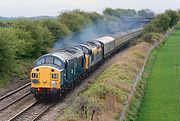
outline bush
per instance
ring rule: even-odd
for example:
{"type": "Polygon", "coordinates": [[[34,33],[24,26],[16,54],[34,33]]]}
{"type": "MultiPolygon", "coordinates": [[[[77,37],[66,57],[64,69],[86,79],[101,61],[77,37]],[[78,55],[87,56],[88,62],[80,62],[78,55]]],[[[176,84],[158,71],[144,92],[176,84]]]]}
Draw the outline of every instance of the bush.
{"type": "Polygon", "coordinates": [[[0,81],[7,79],[9,79],[9,78],[11,74],[12,68],[13,70],[13,66],[15,63],[15,46],[16,36],[15,38],[13,30],[9,29],[0,29],[0,67],[1,65],[0,70],[0,81]]]}
{"type": "Polygon", "coordinates": [[[150,33],[146,33],[148,34],[143,35],[143,40],[149,43],[153,43],[152,36],[152,34],[150,33]]]}

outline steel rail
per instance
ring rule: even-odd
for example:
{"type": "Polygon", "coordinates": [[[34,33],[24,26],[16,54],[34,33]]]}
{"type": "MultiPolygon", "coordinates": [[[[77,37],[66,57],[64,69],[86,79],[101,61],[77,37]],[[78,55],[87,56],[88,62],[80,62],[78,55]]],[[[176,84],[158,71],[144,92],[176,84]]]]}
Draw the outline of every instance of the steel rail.
{"type": "Polygon", "coordinates": [[[39,115],[35,117],[32,121],[36,121],[40,119],[41,117],[42,116],[47,112],[55,105],[59,102],[57,101],[53,103],[44,110],[43,111],[39,113],[39,115]]]}
{"type": "Polygon", "coordinates": [[[22,99],[31,94],[30,92],[29,92],[25,94],[19,98],[15,100],[9,104],[4,107],[0,109],[0,111],[2,111],[6,109],[10,106],[22,99]]]}
{"type": "Polygon", "coordinates": [[[29,110],[39,102],[40,101],[37,101],[33,103],[27,107],[17,114],[8,120],[9,121],[13,121],[17,119],[19,117],[24,113],[29,110]]]}
{"type": "Polygon", "coordinates": [[[24,85],[17,89],[12,91],[5,95],[1,97],[0,96],[0,101],[10,96],[23,89],[29,86],[30,86],[31,83],[28,83],[24,85]]]}

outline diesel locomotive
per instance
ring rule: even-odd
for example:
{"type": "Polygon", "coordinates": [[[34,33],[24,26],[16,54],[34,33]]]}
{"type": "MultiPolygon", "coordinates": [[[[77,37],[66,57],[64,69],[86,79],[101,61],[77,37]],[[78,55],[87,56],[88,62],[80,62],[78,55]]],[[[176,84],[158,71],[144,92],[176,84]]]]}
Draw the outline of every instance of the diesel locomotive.
{"type": "Polygon", "coordinates": [[[71,88],[81,81],[87,74],[112,55],[123,47],[126,46],[137,37],[141,35],[143,33],[143,29],[142,28],[138,28],[127,32],[123,32],[110,36],[106,36],[99,38],[80,44],[76,46],[67,48],[50,53],[42,56],[35,61],[35,66],[32,70],[30,75],[31,81],[31,87],[30,92],[38,99],[48,95],[64,95],[67,91],[67,90],[71,88]]]}

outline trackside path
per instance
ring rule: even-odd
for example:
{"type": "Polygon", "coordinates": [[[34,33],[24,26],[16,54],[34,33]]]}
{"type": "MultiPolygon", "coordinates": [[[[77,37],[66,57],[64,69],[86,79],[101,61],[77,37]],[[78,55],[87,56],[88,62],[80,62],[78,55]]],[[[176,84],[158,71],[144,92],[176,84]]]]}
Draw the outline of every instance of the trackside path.
{"type": "Polygon", "coordinates": [[[177,30],[177,31],[170,35],[165,43],[160,49],[158,53],[148,80],[142,107],[140,113],[138,120],[139,121],[180,121],[180,30],[177,30]]]}

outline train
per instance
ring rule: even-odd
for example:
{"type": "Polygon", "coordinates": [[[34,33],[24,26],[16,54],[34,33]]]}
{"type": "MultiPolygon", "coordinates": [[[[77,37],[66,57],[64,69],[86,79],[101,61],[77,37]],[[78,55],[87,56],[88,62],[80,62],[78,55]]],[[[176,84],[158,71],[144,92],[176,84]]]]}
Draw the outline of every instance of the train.
{"type": "Polygon", "coordinates": [[[35,95],[33,96],[38,100],[44,98],[42,97],[47,97],[47,95],[51,95],[55,96],[60,95],[65,95],[67,92],[69,90],[79,83],[91,72],[100,65],[106,60],[120,50],[125,47],[136,38],[143,34],[143,28],[139,28],[137,29],[133,29],[127,32],[122,32],[118,33],[108,36],[106,36],[89,41],[76,45],[76,46],[58,50],[48,54],[46,54],[40,57],[35,61],[35,65],[30,74],[31,85],[30,92],[35,95]]]}

